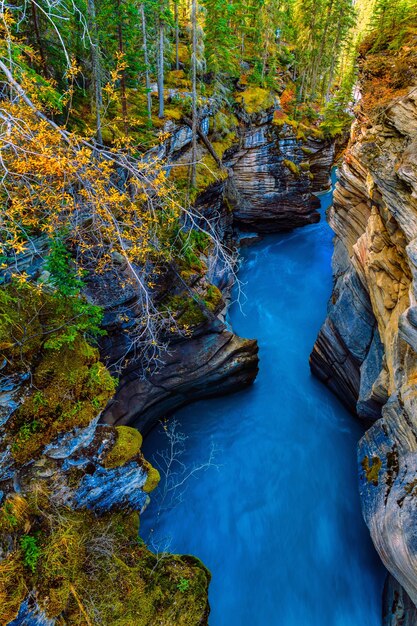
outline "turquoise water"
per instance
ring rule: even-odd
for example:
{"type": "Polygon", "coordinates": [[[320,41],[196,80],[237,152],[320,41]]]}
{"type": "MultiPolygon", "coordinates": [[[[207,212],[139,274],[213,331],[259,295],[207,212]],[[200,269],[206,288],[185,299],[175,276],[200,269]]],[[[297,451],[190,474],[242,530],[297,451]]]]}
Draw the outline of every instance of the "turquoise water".
{"type": "MultiPolygon", "coordinates": [[[[170,551],[198,555],[212,572],[210,626],[381,626],[381,596],[384,574],[361,516],[356,474],[356,444],[362,432],[361,427],[328,390],[309,373],[308,357],[325,314],[332,283],[331,274],[332,234],[325,220],[319,223],[284,235],[272,236],[244,251],[240,277],[245,284],[246,300],[242,312],[237,304],[231,308],[230,319],[235,331],[242,336],[259,339],[260,349],[260,372],[254,387],[228,397],[198,402],[176,413],[180,431],[188,436],[184,460],[188,467],[205,462],[213,445],[218,449],[215,462],[221,465],[201,472],[190,479],[182,500],[172,510],[162,512],[155,526],[156,504],[151,504],[141,520],[141,535],[164,547],[170,536],[170,551]]],[[[167,447],[167,440],[159,427],[148,436],[144,448],[147,458],[167,447]]],[[[321,196],[323,210],[331,203],[329,192],[321,196]]]]}

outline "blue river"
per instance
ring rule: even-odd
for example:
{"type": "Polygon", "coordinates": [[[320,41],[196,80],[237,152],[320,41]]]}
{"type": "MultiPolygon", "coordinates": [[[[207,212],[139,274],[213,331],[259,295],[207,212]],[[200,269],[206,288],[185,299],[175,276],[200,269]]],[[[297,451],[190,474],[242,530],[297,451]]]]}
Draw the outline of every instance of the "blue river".
{"type": "MultiPolygon", "coordinates": [[[[324,212],[333,197],[331,192],[320,195],[323,215],[322,222],[282,235],[270,236],[244,251],[239,277],[243,281],[246,300],[242,307],[233,304],[230,311],[230,321],[235,332],[245,337],[258,339],[260,348],[260,373],[252,388],[230,396],[199,402],[177,412],[178,430],[187,436],[182,461],[191,469],[206,462],[213,447],[217,450],[213,466],[194,475],[186,482],[186,490],[170,510],[163,509],[156,520],[157,494],[141,520],[141,535],[146,541],[149,536],[160,549],[197,555],[212,572],[210,626],[381,626],[381,594],[385,575],[362,518],[357,484],[356,445],[363,431],[361,426],[310,372],[308,358],[325,314],[332,285],[331,267],[332,233],[325,220],[324,212]]],[[[162,428],[155,428],[145,440],[144,455],[151,460],[155,452],[167,450],[167,439],[162,428]]]]}

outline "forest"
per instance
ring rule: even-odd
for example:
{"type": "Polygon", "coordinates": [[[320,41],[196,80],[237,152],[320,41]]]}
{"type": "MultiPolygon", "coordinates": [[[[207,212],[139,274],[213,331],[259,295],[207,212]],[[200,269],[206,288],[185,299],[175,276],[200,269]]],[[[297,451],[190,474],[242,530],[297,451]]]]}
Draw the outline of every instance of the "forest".
{"type": "Polygon", "coordinates": [[[194,339],[205,325],[214,325],[228,302],[225,285],[244,290],[238,278],[239,250],[227,216],[239,211],[235,191],[223,194],[223,213],[203,210],[213,189],[227,187],[234,156],[242,148],[243,130],[270,122],[274,136],[294,139],[297,147],[282,160],[287,188],[298,188],[304,205],[320,184],[311,162],[318,146],[344,151],[358,102],[358,77],[371,54],[363,80],[372,86],[362,98],[376,120],[390,101],[408,89],[417,65],[410,53],[416,32],[417,0],[71,0],[2,0],[0,27],[0,388],[6,399],[0,403],[0,624],[24,624],[24,610],[40,611],[45,619],[41,624],[196,625],[208,618],[206,598],[210,574],[196,558],[171,555],[160,561],[138,536],[139,515],[159,481],[159,473],[141,454],[142,437],[126,420],[115,426],[96,426],[122,380],[136,378],[144,384],[162,373],[176,345],[194,339]],[[123,493],[119,501],[92,503],[84,493],[90,475],[110,482],[132,462],[143,480],[135,495],[123,493]],[[97,428],[86,452],[70,448],[68,434],[92,427],[97,428]],[[56,448],[68,446],[68,463],[56,448]],[[388,68],[395,57],[395,72],[388,68]]]}

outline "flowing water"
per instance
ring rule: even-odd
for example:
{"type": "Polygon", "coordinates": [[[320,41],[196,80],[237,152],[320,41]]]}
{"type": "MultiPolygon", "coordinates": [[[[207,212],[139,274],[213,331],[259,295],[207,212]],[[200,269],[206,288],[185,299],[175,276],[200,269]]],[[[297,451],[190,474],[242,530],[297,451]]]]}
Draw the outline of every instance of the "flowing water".
{"type": "MultiPolygon", "coordinates": [[[[170,552],[197,554],[212,572],[210,626],[380,626],[381,599],[384,571],[374,550],[361,515],[357,484],[356,445],[362,433],[361,427],[328,390],[309,373],[308,358],[326,311],[332,284],[331,269],[332,233],[323,218],[320,223],[286,234],[269,237],[242,252],[244,259],[239,275],[245,286],[246,301],[242,312],[237,304],[230,309],[230,320],[235,331],[242,336],[258,339],[260,348],[260,373],[253,387],[231,396],[196,403],[176,413],[180,431],[187,435],[185,460],[189,467],[205,462],[212,444],[219,450],[216,458],[219,468],[211,468],[190,479],[183,501],[170,511],[162,514],[155,536],[171,536],[170,552]]],[[[148,436],[144,448],[147,458],[168,445],[162,429],[158,427],[148,436]]],[[[155,521],[155,506],[151,504],[141,520],[141,534],[146,539],[155,521]]],[[[321,196],[323,213],[332,201],[330,192],[321,196]]]]}

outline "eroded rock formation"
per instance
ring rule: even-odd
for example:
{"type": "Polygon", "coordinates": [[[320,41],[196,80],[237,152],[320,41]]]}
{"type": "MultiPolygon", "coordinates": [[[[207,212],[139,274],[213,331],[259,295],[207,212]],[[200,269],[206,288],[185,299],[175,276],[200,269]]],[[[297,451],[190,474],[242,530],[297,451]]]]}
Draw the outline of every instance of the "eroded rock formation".
{"type": "MultiPolygon", "coordinates": [[[[289,123],[276,124],[274,120],[274,106],[250,115],[243,109],[238,110],[233,144],[223,153],[224,171],[218,171],[218,180],[199,180],[200,188],[195,201],[196,213],[214,227],[219,239],[231,248],[237,245],[236,229],[264,233],[285,231],[317,221],[319,202],[314,192],[328,188],[330,181],[330,170],[334,156],[334,143],[314,136],[314,129],[308,129],[299,135],[289,123]]],[[[108,335],[102,342],[102,352],[110,365],[126,360],[130,363],[123,368],[119,387],[115,397],[104,413],[104,421],[110,424],[133,424],[146,432],[160,419],[179,407],[197,399],[235,391],[253,382],[258,372],[258,351],[256,341],[237,337],[224,325],[222,315],[235,277],[209,252],[203,263],[209,268],[206,276],[188,277],[189,286],[204,297],[207,279],[222,292],[222,299],[213,311],[193,326],[191,336],[171,338],[163,366],[155,375],[143,378],[140,368],[129,348],[129,326],[134,323],[134,293],[127,294],[123,302],[107,288],[100,294],[100,284],[90,285],[90,294],[106,311],[105,319],[108,335]],[[123,316],[128,322],[119,322],[123,316]]],[[[173,127],[170,139],[159,149],[178,164],[191,162],[189,127],[173,127]]],[[[216,131],[210,118],[214,113],[208,109],[204,114],[201,129],[211,139],[216,139],[216,131]]],[[[204,145],[199,145],[199,158],[204,160],[208,155],[204,145]]],[[[175,277],[167,288],[175,292],[175,277]]],[[[173,171],[178,183],[179,167],[173,171]]]]}
{"type": "Polygon", "coordinates": [[[235,222],[241,229],[264,233],[288,231],[294,228],[319,221],[320,217],[317,211],[320,205],[317,197],[312,194],[329,186],[329,174],[334,154],[334,148],[332,143],[307,137],[304,141],[297,138],[290,126],[278,127],[272,123],[272,115],[264,121],[244,128],[239,149],[231,159],[232,177],[238,193],[234,215],[235,222]]]}
{"type": "MultiPolygon", "coordinates": [[[[367,101],[359,107],[358,120],[354,123],[349,145],[340,168],[333,206],[329,212],[329,221],[336,235],[333,261],[334,287],[326,319],[311,356],[312,371],[329,385],[342,401],[365,420],[374,422],[359,443],[358,456],[363,514],[381,559],[400,585],[392,581],[386,586],[384,624],[416,624],[413,604],[417,603],[417,332],[417,238],[417,90],[410,86],[399,93],[394,92],[390,101],[374,116],[367,107],[367,101]]],[[[363,90],[371,86],[364,80],[363,90]]]]}

